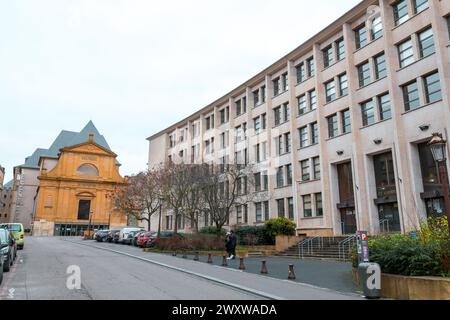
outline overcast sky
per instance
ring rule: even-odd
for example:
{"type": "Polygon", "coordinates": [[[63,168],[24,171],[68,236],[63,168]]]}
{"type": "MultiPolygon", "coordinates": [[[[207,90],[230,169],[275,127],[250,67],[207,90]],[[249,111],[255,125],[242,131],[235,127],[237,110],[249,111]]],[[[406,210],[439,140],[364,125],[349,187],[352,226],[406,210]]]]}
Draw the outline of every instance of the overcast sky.
{"type": "Polygon", "coordinates": [[[80,131],[90,119],[94,122],[122,163],[121,174],[126,175],[146,168],[148,147],[147,137],[182,119],[235,88],[301,44],[357,4],[360,0],[228,0],[224,1],[202,0],[153,1],[144,0],[0,0],[0,163],[7,171],[5,182],[12,178],[12,167],[19,164],[38,147],[48,148],[61,130],[80,131]]]}

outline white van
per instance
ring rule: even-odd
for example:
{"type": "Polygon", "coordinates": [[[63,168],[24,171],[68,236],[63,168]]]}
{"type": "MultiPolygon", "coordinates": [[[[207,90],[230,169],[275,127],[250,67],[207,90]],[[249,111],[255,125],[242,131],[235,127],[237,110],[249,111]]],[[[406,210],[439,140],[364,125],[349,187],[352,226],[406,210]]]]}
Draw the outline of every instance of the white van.
{"type": "Polygon", "coordinates": [[[133,231],[139,231],[144,230],[143,228],[135,227],[124,227],[126,228],[122,228],[119,233],[119,243],[123,243],[123,240],[128,238],[129,233],[133,231]]]}

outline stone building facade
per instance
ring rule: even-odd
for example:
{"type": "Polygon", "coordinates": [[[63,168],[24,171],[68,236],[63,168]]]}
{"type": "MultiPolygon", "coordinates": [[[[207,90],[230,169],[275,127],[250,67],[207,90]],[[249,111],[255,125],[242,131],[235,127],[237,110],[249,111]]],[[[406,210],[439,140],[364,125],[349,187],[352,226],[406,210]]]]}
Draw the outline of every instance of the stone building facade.
{"type": "MultiPolygon", "coordinates": [[[[298,234],[317,235],[353,234],[357,228],[371,233],[407,231],[419,228],[419,221],[425,217],[443,214],[443,196],[436,165],[426,144],[434,132],[442,133],[447,140],[450,127],[450,107],[449,103],[450,77],[450,1],[430,0],[367,0],[362,2],[299,47],[235,89],[183,120],[149,137],[149,168],[168,161],[231,163],[244,162],[255,164],[269,195],[266,200],[237,208],[229,225],[257,225],[269,218],[284,216],[295,220],[298,234]]],[[[171,212],[166,210],[163,227],[173,229],[171,212]]]]}

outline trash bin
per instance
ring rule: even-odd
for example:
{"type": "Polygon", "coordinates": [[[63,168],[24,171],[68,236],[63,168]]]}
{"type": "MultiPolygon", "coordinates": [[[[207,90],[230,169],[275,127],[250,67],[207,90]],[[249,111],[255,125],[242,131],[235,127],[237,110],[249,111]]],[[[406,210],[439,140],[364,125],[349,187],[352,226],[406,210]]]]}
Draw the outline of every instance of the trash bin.
{"type": "Polygon", "coordinates": [[[371,263],[368,262],[364,263],[360,263],[358,267],[359,280],[361,288],[362,288],[363,294],[367,299],[379,299],[381,296],[381,271],[380,266],[376,263],[371,263]]]}

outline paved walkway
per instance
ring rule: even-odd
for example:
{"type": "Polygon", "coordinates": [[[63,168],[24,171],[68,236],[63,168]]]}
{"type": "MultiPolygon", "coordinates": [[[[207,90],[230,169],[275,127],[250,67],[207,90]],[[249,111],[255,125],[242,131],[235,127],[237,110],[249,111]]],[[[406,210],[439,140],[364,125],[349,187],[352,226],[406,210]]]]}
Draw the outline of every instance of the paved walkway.
{"type": "Polygon", "coordinates": [[[206,257],[202,257],[199,262],[193,261],[193,255],[184,260],[181,256],[174,257],[170,255],[144,252],[140,249],[132,246],[68,239],[83,245],[92,246],[125,254],[148,260],[152,262],[177,268],[229,283],[237,284],[243,287],[261,292],[270,293],[282,299],[317,299],[321,300],[328,299],[338,300],[361,299],[360,295],[354,293],[347,280],[351,281],[350,275],[344,280],[338,280],[346,266],[341,264],[340,272],[330,272],[330,269],[336,271],[339,263],[322,261],[294,261],[299,278],[295,281],[287,280],[287,268],[290,260],[282,258],[266,258],[269,271],[269,276],[259,274],[260,259],[247,259],[247,271],[238,270],[239,260],[230,261],[230,267],[221,267],[222,257],[214,257],[214,265],[206,264],[206,257]],[[311,276],[315,271],[314,281],[306,281],[308,277],[306,272],[300,276],[300,270],[307,270],[311,276]],[[337,278],[330,283],[335,276],[337,278]]]}

